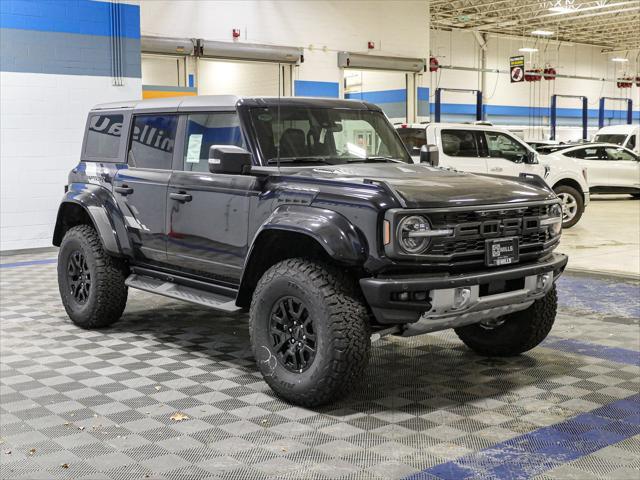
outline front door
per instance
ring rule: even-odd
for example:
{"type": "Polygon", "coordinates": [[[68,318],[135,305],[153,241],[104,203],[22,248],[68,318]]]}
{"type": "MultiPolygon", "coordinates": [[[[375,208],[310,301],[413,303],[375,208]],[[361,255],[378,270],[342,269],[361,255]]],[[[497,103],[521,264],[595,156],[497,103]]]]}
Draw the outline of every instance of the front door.
{"type": "Polygon", "coordinates": [[[439,165],[445,167],[451,167],[461,171],[474,173],[487,174],[487,164],[486,159],[481,156],[481,151],[478,134],[474,130],[451,129],[443,129],[440,133],[440,152],[439,165]]]}
{"type": "Polygon", "coordinates": [[[489,174],[501,175],[517,177],[522,173],[529,173],[538,175],[543,179],[545,174],[545,169],[543,165],[526,163],[529,152],[528,148],[509,135],[503,132],[491,131],[478,132],[483,136],[481,140],[486,146],[487,165],[489,174]]]}
{"type": "Polygon", "coordinates": [[[607,159],[609,166],[608,170],[609,178],[609,184],[613,186],[634,189],[640,188],[640,159],[634,154],[620,147],[602,147],[604,155],[602,157],[607,159]]]}
{"type": "Polygon", "coordinates": [[[232,284],[238,284],[248,249],[248,226],[251,197],[258,194],[259,184],[257,178],[250,175],[239,175],[215,174],[209,172],[208,163],[210,145],[233,145],[245,147],[236,112],[190,114],[186,116],[184,147],[180,161],[171,177],[168,192],[167,223],[167,248],[168,262],[176,268],[194,274],[207,276],[232,284]]]}
{"type": "Polygon", "coordinates": [[[171,172],[177,124],[177,115],[135,115],[132,120],[132,124],[127,153],[128,168],[119,170],[113,179],[114,195],[125,218],[128,233],[134,249],[134,256],[137,261],[154,263],[166,261],[165,219],[166,215],[167,190],[171,172]]]}

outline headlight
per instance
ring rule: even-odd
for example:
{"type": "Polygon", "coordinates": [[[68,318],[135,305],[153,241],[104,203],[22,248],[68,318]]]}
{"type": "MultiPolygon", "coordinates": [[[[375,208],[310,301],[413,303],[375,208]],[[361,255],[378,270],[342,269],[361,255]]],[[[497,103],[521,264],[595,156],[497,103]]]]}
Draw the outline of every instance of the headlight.
{"type": "Polygon", "coordinates": [[[423,252],[427,247],[429,243],[429,233],[431,229],[429,222],[426,218],[418,215],[414,215],[403,218],[398,224],[397,231],[397,239],[400,246],[406,253],[413,254],[417,254],[423,252]]]}
{"type": "Polygon", "coordinates": [[[549,209],[548,216],[540,221],[540,226],[548,226],[551,234],[554,237],[560,234],[562,229],[563,213],[562,207],[558,204],[553,204],[549,209]]]}

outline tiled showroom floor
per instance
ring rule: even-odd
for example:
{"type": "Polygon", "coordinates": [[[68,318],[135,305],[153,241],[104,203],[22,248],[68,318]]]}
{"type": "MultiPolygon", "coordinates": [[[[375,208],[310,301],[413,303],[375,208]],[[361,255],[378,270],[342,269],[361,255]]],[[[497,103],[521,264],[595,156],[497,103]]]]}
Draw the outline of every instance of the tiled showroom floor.
{"type": "Polygon", "coordinates": [[[248,344],[246,317],[226,317],[205,309],[133,291],[123,320],[110,329],[86,332],[69,323],[58,299],[53,251],[37,254],[1,257],[1,321],[0,476],[4,479],[123,479],[383,478],[634,479],[640,478],[640,291],[637,283],[566,275],[560,282],[560,314],[551,336],[542,347],[513,359],[484,359],[465,349],[452,332],[406,339],[386,338],[374,344],[372,360],[362,383],[352,397],[316,411],[293,407],[275,398],[254,367],[248,344]]]}

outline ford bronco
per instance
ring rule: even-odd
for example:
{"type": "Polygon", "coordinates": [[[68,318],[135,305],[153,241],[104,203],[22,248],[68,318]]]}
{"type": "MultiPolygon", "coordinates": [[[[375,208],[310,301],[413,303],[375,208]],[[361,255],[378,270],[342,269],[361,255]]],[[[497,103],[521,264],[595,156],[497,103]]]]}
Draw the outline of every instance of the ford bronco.
{"type": "Polygon", "coordinates": [[[307,407],[327,403],[346,393],[362,376],[370,355],[371,342],[384,335],[410,336],[452,328],[466,345],[483,356],[514,356],[537,346],[548,334],[556,317],[556,282],[568,259],[554,251],[561,237],[562,209],[554,192],[536,175],[509,179],[463,173],[413,163],[405,145],[379,108],[367,102],[326,99],[201,96],[99,105],[89,112],[80,161],[70,173],[53,235],[53,244],[59,246],[58,277],[62,302],[71,320],[84,329],[110,326],[122,316],[130,287],[230,313],[248,311],[250,336],[257,366],[272,389],[282,398],[307,407]]]}

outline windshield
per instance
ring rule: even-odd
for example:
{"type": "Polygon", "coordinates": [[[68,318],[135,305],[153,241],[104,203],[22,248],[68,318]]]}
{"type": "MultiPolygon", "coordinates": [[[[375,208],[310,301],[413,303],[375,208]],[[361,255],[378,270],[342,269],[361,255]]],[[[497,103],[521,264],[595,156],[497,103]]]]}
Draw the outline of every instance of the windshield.
{"type": "Polygon", "coordinates": [[[419,155],[420,150],[422,146],[426,145],[426,130],[423,128],[401,128],[396,130],[397,131],[402,140],[412,154],[419,155]]]}
{"type": "Polygon", "coordinates": [[[622,146],[627,137],[627,135],[619,134],[599,134],[595,136],[594,142],[617,144],[622,146]]]}
{"type": "Polygon", "coordinates": [[[411,160],[393,128],[383,114],[378,111],[342,109],[298,107],[274,107],[251,109],[251,118],[264,159],[267,164],[276,164],[278,155],[281,163],[291,163],[341,164],[355,162],[382,161],[411,163],[411,160]]]}

